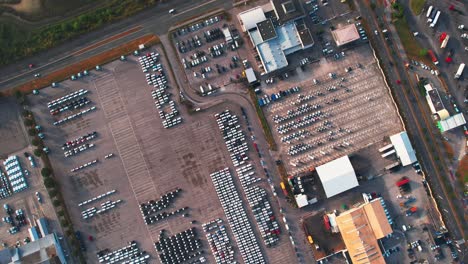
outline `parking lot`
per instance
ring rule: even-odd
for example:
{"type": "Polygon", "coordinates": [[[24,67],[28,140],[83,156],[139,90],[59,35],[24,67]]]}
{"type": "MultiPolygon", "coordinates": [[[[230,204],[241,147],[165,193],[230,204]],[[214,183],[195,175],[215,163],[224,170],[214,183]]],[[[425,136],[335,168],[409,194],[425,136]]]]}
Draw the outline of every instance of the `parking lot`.
{"type": "MultiPolygon", "coordinates": [[[[16,193],[12,192],[9,196],[1,200],[2,207],[0,210],[0,217],[2,220],[0,223],[0,243],[7,247],[11,247],[18,243],[22,246],[27,238],[31,239],[28,229],[31,226],[36,225],[35,221],[43,217],[47,218],[50,230],[56,231],[60,234],[57,217],[51,202],[48,198],[48,194],[42,182],[42,177],[40,173],[40,160],[33,156],[36,167],[32,167],[30,162],[24,155],[25,152],[32,156],[32,149],[28,147],[16,152],[10,153],[10,156],[16,156],[18,160],[20,168],[24,173],[24,178],[27,187],[16,193]],[[24,217],[24,222],[21,224],[17,215],[22,214],[18,210],[22,210],[24,217]],[[12,214],[8,214],[4,207],[6,204],[11,210],[12,214]],[[7,223],[4,218],[10,216],[13,223],[7,223]],[[10,231],[13,226],[17,226],[17,232],[10,231]],[[40,201],[38,199],[39,195],[40,201]]],[[[2,169],[6,169],[2,161],[1,165],[2,169]]]]}
{"type": "Polygon", "coordinates": [[[380,71],[368,46],[362,45],[343,52],[342,58],[338,60],[324,58],[315,64],[310,64],[313,74],[305,74],[300,70],[293,76],[263,90],[263,94],[258,95],[260,104],[265,104],[264,109],[272,126],[276,141],[280,143],[280,150],[289,170],[292,175],[337,158],[354,152],[362,147],[382,141],[385,136],[389,136],[402,130],[401,122],[396,112],[396,108],[385,85],[380,71]],[[291,93],[285,92],[293,87],[299,87],[299,92],[291,93]]]}
{"type": "Polygon", "coordinates": [[[235,25],[230,22],[226,21],[223,15],[209,16],[197,22],[176,29],[173,33],[174,46],[176,47],[179,58],[191,87],[193,89],[202,96],[210,95],[231,85],[235,86],[240,80],[244,67],[239,51],[244,50],[244,42],[240,36],[238,30],[235,25]]]}
{"type": "MultiPolygon", "coordinates": [[[[130,56],[124,61],[116,61],[102,67],[102,71],[91,71],[88,76],[62,82],[57,88],[46,88],[38,95],[30,97],[38,123],[44,127],[45,143],[51,150],[50,156],[55,172],[60,183],[76,229],[83,233],[89,261],[96,261],[96,252],[108,249],[116,252],[127,245],[125,241],[136,241],[139,249],[150,253],[152,263],[157,257],[154,243],[160,240],[161,231],[168,237],[193,227],[198,238],[202,239],[202,246],[205,252],[210,252],[200,225],[219,218],[226,220],[209,175],[231,162],[213,114],[223,110],[228,106],[218,106],[195,115],[189,115],[184,107],[180,108],[180,115],[184,121],[176,126],[165,130],[151,93],[151,86],[147,84],[136,57],[130,56]],[[89,91],[84,95],[90,103],[79,109],[52,116],[46,103],[81,89],[89,91]],[[162,196],[179,188],[179,192],[164,209],[151,216],[151,220],[146,225],[142,214],[143,203],[153,208],[162,196]],[[65,158],[63,144],[77,140],[82,148],[74,155],[65,158]],[[94,110],[59,125],[52,125],[57,120],[75,112],[94,107],[94,110]]],[[[281,261],[295,255],[285,233],[279,245],[280,249],[267,249],[267,258],[281,261]]],[[[173,81],[168,74],[168,90],[174,93],[173,81]]],[[[203,257],[214,263],[212,255],[204,253],[197,257],[203,257]]],[[[168,65],[165,57],[161,54],[161,65],[168,65]]],[[[235,259],[240,257],[235,245],[235,259]]],[[[109,258],[116,253],[106,253],[109,258]]],[[[234,239],[229,228],[230,239],[234,239]]]]}

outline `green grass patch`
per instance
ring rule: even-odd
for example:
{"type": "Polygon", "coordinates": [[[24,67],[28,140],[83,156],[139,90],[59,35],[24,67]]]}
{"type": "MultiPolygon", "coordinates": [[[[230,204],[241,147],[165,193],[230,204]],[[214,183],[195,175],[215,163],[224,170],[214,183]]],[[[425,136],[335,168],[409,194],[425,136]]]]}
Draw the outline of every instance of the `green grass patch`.
{"type": "Polygon", "coordinates": [[[114,0],[108,5],[58,23],[33,30],[28,30],[4,21],[0,21],[0,51],[0,66],[8,64],[48,49],[80,35],[94,30],[102,26],[130,16],[155,4],[156,0],[142,0],[138,1],[130,0],[114,0]]]}
{"type": "Polygon", "coordinates": [[[275,151],[277,150],[277,146],[271,131],[271,129],[265,116],[262,109],[258,103],[258,101],[255,92],[251,89],[249,89],[249,94],[254,104],[256,109],[257,115],[261,123],[265,137],[270,147],[270,150],[275,151]]]}
{"type": "Polygon", "coordinates": [[[397,31],[406,53],[410,59],[415,59],[423,62],[427,65],[432,65],[432,61],[426,56],[421,56],[423,49],[419,44],[413,35],[409,27],[405,17],[394,20],[393,22],[397,31]]]}
{"type": "Polygon", "coordinates": [[[415,15],[417,15],[421,14],[422,11],[426,0],[410,0],[410,7],[412,11],[415,15]]]}

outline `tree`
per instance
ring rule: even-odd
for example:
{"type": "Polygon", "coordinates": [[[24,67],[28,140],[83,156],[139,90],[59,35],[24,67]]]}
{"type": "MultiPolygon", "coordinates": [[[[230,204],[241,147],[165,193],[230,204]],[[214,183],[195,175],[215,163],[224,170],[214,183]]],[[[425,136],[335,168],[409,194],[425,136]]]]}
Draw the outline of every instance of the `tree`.
{"type": "Polygon", "coordinates": [[[62,227],[67,227],[71,224],[67,221],[69,220],[63,219],[59,222],[61,222],[62,227]]]}
{"type": "Polygon", "coordinates": [[[375,10],[376,6],[377,5],[373,2],[371,2],[370,5],[371,9],[374,10],[375,10]]]}
{"type": "Polygon", "coordinates": [[[35,137],[34,139],[33,137],[31,144],[32,142],[32,145],[37,147],[38,146],[41,144],[41,140],[39,138],[35,137]]]}
{"type": "Polygon", "coordinates": [[[58,192],[56,189],[52,189],[48,191],[50,197],[53,198],[57,196],[58,192]]]}
{"type": "Polygon", "coordinates": [[[73,230],[71,229],[67,229],[66,232],[65,232],[68,237],[71,237],[73,234],[73,230]]]}
{"type": "Polygon", "coordinates": [[[24,121],[24,125],[29,127],[33,125],[34,125],[34,124],[33,120],[29,119],[25,119],[24,121]]]}
{"type": "Polygon", "coordinates": [[[22,110],[22,116],[27,118],[28,117],[32,114],[32,112],[28,110],[24,110],[23,112],[22,110]]]}
{"type": "Polygon", "coordinates": [[[419,55],[422,57],[426,56],[428,54],[428,50],[424,48],[419,51],[419,55]]]}
{"type": "Polygon", "coordinates": [[[38,148],[39,149],[35,149],[34,151],[34,155],[38,157],[41,157],[43,153],[43,150],[38,148]]]}
{"type": "Polygon", "coordinates": [[[15,90],[14,93],[15,97],[18,99],[22,98],[23,97],[23,93],[19,90],[15,90]]]}
{"type": "Polygon", "coordinates": [[[54,207],[57,207],[61,205],[61,202],[59,200],[55,199],[55,201],[54,199],[52,203],[54,207]]]}
{"type": "Polygon", "coordinates": [[[28,135],[31,136],[35,136],[37,134],[37,130],[35,128],[32,128],[28,129],[28,135]]]}
{"type": "Polygon", "coordinates": [[[65,214],[66,213],[62,210],[58,211],[57,214],[61,217],[63,217],[65,214]]]}
{"type": "Polygon", "coordinates": [[[45,178],[44,179],[44,185],[48,188],[54,188],[56,185],[55,180],[53,178],[49,177],[45,178]]]}
{"type": "Polygon", "coordinates": [[[50,168],[46,167],[45,167],[41,169],[41,175],[44,177],[49,177],[51,175],[52,171],[50,168]]]}

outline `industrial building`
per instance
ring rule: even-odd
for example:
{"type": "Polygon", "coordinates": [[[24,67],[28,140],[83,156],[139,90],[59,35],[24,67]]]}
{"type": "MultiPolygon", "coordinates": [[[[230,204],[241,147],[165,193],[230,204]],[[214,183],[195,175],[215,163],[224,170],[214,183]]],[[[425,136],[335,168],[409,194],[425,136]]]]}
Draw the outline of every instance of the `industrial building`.
{"type": "Polygon", "coordinates": [[[357,29],[355,24],[351,24],[344,26],[335,30],[331,32],[335,42],[338,47],[348,44],[357,40],[360,39],[360,36],[357,29]]]}
{"type": "Polygon", "coordinates": [[[67,264],[62,248],[57,237],[55,233],[52,233],[34,241],[28,243],[20,247],[16,248],[7,248],[0,251],[0,263],[9,264],[34,263],[45,263],[67,264]]]}
{"type": "Polygon", "coordinates": [[[431,84],[427,84],[425,85],[424,85],[426,92],[426,99],[433,115],[435,115],[437,120],[444,120],[448,118],[449,118],[449,112],[446,110],[444,105],[441,99],[437,89],[434,89],[431,84]]]}
{"type": "Polygon", "coordinates": [[[325,193],[327,198],[329,198],[358,186],[359,184],[353,167],[350,161],[348,156],[344,156],[334,160],[323,165],[317,167],[316,170],[322,183],[325,193]]]}
{"type": "Polygon", "coordinates": [[[247,33],[261,60],[264,73],[269,73],[288,66],[287,56],[293,53],[313,46],[314,42],[309,30],[302,19],[305,15],[300,3],[296,0],[271,0],[269,4],[257,7],[251,9],[240,13],[238,18],[242,27],[243,31],[247,33]]]}
{"type": "Polygon", "coordinates": [[[404,131],[397,134],[390,136],[390,138],[392,145],[393,145],[397,155],[399,157],[402,166],[406,166],[415,163],[417,160],[414,149],[413,148],[409,139],[408,135],[406,131],[404,131]]]}
{"type": "Polygon", "coordinates": [[[352,262],[356,264],[362,263],[377,264],[385,264],[385,261],[378,243],[378,240],[385,237],[393,232],[386,215],[380,199],[374,199],[369,202],[345,212],[336,217],[336,221],[352,262]]]}

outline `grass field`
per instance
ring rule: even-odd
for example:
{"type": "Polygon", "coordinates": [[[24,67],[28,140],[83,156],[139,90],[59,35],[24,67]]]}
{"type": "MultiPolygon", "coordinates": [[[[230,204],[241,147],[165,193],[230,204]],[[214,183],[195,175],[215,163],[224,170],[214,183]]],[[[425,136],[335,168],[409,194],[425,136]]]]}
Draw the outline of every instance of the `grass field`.
{"type": "Polygon", "coordinates": [[[412,11],[415,15],[419,15],[422,11],[426,0],[410,0],[410,6],[412,11]]]}
{"type": "Polygon", "coordinates": [[[460,182],[464,184],[468,183],[468,155],[465,155],[460,162],[458,169],[456,174],[460,182]]]}
{"type": "Polygon", "coordinates": [[[6,92],[7,95],[12,95],[14,91],[18,90],[24,93],[29,93],[36,89],[40,89],[49,86],[54,82],[59,82],[69,78],[72,75],[85,70],[94,69],[96,65],[101,65],[117,59],[122,55],[129,54],[138,49],[138,45],[143,44],[146,46],[150,46],[159,43],[159,38],[155,35],[149,34],[131,41],[125,44],[107,51],[85,60],[68,66],[43,77],[26,83],[6,92]]]}

